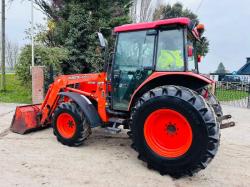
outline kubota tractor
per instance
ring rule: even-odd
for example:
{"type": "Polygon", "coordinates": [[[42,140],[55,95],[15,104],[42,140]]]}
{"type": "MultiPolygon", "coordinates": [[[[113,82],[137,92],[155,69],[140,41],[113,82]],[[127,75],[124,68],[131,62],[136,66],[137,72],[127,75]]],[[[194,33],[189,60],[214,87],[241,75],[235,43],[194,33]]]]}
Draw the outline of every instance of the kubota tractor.
{"type": "MultiPolygon", "coordinates": [[[[214,157],[218,149],[220,138],[220,128],[222,121],[231,116],[224,116],[219,103],[214,96],[210,93],[208,87],[215,82],[198,73],[198,54],[196,54],[195,47],[204,29],[203,25],[198,25],[186,18],[176,18],[152,22],[123,25],[114,29],[117,38],[114,52],[110,61],[107,60],[104,72],[91,74],[60,75],[49,88],[43,103],[39,105],[34,105],[17,107],[11,126],[11,131],[22,134],[52,125],[54,133],[58,141],[65,145],[72,146],[79,146],[86,140],[91,133],[91,128],[100,127],[106,127],[110,132],[119,133],[121,124],[125,129],[130,129],[128,134],[132,139],[132,146],[139,154],[138,158],[146,162],[149,168],[157,170],[162,174],[169,174],[175,176],[180,176],[193,173],[205,168],[214,157]]],[[[101,33],[98,33],[101,46],[106,48],[106,41],[101,33]]]]}

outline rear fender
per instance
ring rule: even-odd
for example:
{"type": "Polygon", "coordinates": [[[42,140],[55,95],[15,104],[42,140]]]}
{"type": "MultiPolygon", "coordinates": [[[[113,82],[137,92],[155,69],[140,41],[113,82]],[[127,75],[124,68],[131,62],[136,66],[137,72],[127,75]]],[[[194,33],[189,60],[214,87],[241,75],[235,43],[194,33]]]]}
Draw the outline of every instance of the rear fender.
{"type": "Polygon", "coordinates": [[[81,109],[82,111],[85,115],[87,119],[90,124],[91,128],[93,128],[101,125],[102,123],[101,119],[97,111],[94,106],[91,102],[86,96],[71,92],[60,92],[59,94],[60,96],[64,96],[68,97],[74,101],[81,109]]]}
{"type": "Polygon", "coordinates": [[[215,83],[214,82],[214,81],[202,75],[196,73],[190,72],[155,72],[149,76],[134,92],[132,96],[128,107],[128,111],[130,111],[131,107],[135,104],[136,100],[146,92],[150,90],[159,86],[170,85],[183,86],[189,88],[193,90],[197,90],[207,85],[215,83]]]}

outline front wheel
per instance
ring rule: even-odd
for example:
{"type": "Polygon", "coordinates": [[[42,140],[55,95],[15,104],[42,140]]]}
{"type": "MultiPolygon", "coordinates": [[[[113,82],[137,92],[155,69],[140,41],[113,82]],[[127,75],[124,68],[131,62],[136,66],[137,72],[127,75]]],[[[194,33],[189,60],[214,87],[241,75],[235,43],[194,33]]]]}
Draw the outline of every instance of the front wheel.
{"type": "Polygon", "coordinates": [[[179,177],[188,174],[190,175],[200,170],[205,168],[215,155],[219,145],[219,126],[213,110],[199,94],[187,88],[174,86],[166,86],[156,88],[144,94],[138,101],[134,108],[134,112],[132,116],[132,127],[134,147],[139,152],[139,158],[148,163],[148,167],[157,170],[162,174],[169,174],[175,177],[179,177]]]}
{"type": "Polygon", "coordinates": [[[54,113],[52,123],[55,136],[56,136],[58,141],[65,145],[72,146],[79,146],[83,144],[83,143],[88,137],[91,133],[91,129],[83,113],[78,106],[74,103],[68,103],[63,103],[58,106],[54,113]]]}

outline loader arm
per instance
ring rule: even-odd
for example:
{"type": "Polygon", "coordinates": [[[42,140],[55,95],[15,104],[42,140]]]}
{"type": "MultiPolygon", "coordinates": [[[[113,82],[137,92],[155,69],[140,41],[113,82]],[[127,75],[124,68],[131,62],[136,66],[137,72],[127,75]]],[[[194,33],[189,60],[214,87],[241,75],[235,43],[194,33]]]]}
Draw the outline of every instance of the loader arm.
{"type": "Polygon", "coordinates": [[[58,101],[60,97],[59,93],[62,92],[73,92],[86,96],[95,100],[97,100],[99,93],[100,90],[105,91],[103,87],[101,90],[99,86],[101,82],[104,86],[105,77],[106,79],[106,74],[104,73],[101,73],[97,74],[86,74],[64,75],[60,76],[53,82],[55,83],[51,84],[49,88],[43,103],[42,103],[40,111],[41,111],[40,115],[41,115],[40,125],[42,126],[46,126],[46,125],[49,121],[50,116],[52,115],[58,104],[58,101]],[[79,89],[75,88],[75,84],[81,85],[83,82],[85,86],[86,85],[96,84],[98,86],[93,90],[89,91],[91,90],[85,89],[87,90],[86,92],[84,88],[79,89]]]}

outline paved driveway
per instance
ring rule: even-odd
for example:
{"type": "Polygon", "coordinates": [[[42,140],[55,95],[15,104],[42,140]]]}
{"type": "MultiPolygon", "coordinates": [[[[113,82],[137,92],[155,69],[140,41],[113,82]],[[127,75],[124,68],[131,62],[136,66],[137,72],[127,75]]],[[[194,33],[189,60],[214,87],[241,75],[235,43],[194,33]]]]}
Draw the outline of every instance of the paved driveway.
{"type": "Polygon", "coordinates": [[[168,176],[162,176],[157,172],[147,169],[144,162],[137,160],[137,153],[130,148],[131,141],[127,137],[125,131],[118,135],[110,135],[105,133],[103,129],[95,129],[89,139],[84,146],[77,148],[72,148],[64,146],[57,142],[52,132],[52,129],[48,129],[26,135],[20,135],[12,133],[7,130],[11,122],[12,116],[15,108],[15,104],[0,104],[0,186],[105,186],[250,186],[250,110],[228,107],[224,107],[225,113],[231,113],[237,123],[237,127],[222,130],[221,143],[218,154],[206,170],[204,170],[192,177],[188,177],[175,180],[168,176]]]}

